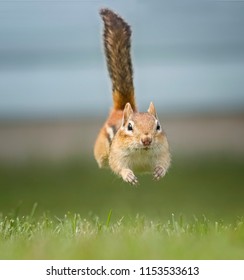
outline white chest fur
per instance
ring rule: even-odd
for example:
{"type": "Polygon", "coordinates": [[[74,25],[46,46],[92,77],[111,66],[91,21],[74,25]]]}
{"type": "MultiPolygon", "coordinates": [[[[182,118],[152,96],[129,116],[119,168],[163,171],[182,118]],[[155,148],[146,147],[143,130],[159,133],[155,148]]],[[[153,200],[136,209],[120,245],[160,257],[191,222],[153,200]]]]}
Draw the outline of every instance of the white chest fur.
{"type": "Polygon", "coordinates": [[[127,156],[126,158],[128,165],[129,168],[136,172],[150,172],[154,169],[155,157],[156,157],[155,150],[153,149],[136,149],[127,156]]]}

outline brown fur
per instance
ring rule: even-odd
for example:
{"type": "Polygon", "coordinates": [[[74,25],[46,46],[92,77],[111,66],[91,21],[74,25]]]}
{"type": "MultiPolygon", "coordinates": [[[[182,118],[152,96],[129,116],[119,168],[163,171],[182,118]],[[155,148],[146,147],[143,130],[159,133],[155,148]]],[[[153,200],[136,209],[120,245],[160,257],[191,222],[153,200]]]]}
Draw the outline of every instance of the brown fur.
{"type": "Polygon", "coordinates": [[[104,40],[104,46],[107,63],[108,70],[112,83],[113,94],[114,108],[117,110],[123,110],[127,102],[129,102],[134,110],[136,109],[134,97],[133,76],[133,72],[130,51],[131,44],[130,40],[131,34],[131,29],[129,25],[118,15],[112,11],[108,9],[101,9],[100,13],[102,17],[104,24],[104,32],[103,36],[104,40]]]}
{"type": "Polygon", "coordinates": [[[151,102],[147,113],[143,113],[133,112],[129,104],[129,102],[125,107],[121,126],[115,135],[110,148],[109,157],[109,165],[112,170],[126,181],[134,185],[138,182],[136,177],[132,171],[145,172],[151,172],[156,180],[157,180],[164,176],[170,165],[170,158],[169,147],[166,135],[160,125],[160,129],[157,129],[159,122],[156,116],[156,111],[154,106],[151,102]],[[129,122],[132,126],[133,130],[128,130],[129,122]]]}
{"type": "Polygon", "coordinates": [[[112,81],[113,91],[113,107],[97,138],[94,149],[94,154],[100,168],[101,167],[110,167],[113,172],[122,177],[124,181],[128,182],[134,185],[138,182],[133,170],[144,172],[152,172],[155,179],[157,180],[164,176],[170,164],[170,156],[167,138],[159,123],[154,105],[151,103],[146,113],[141,113],[137,112],[134,93],[133,82],[133,74],[130,53],[130,42],[131,30],[128,24],[119,16],[110,10],[103,8],[100,12],[104,22],[104,44],[105,52],[109,74],[112,81]]]}
{"type": "Polygon", "coordinates": [[[95,143],[94,150],[94,155],[98,163],[99,167],[108,167],[108,159],[110,150],[111,142],[113,137],[110,137],[109,133],[107,132],[111,129],[114,133],[115,134],[118,130],[121,124],[123,114],[123,110],[112,110],[108,118],[100,131],[95,143]],[[114,127],[114,132],[113,130],[114,127]]]}

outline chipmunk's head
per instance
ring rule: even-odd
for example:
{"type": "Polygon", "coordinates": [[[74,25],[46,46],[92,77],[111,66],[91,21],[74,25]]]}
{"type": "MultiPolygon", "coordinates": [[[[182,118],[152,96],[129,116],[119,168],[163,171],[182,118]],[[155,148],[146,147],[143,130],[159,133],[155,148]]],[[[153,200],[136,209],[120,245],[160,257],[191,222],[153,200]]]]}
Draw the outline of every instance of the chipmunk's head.
{"type": "Polygon", "coordinates": [[[165,135],[163,131],[160,123],[157,116],[156,110],[152,102],[151,102],[147,112],[143,113],[133,112],[131,106],[128,102],[124,109],[121,127],[120,130],[125,142],[133,146],[132,148],[141,149],[148,149],[153,148],[159,144],[162,144],[163,138],[165,138],[165,135]]]}

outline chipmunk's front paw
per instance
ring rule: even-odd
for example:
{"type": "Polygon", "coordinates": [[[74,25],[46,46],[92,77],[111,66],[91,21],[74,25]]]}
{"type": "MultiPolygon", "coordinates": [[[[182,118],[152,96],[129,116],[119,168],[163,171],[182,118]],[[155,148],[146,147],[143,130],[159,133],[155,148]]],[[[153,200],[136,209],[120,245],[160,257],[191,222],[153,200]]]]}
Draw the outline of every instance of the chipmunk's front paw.
{"type": "Polygon", "coordinates": [[[166,172],[165,168],[161,167],[162,166],[158,166],[154,169],[153,178],[156,180],[158,180],[163,177],[166,173],[166,172]]]}
{"type": "Polygon", "coordinates": [[[129,183],[133,185],[134,185],[138,184],[138,180],[136,176],[134,174],[132,170],[128,169],[124,169],[121,171],[121,175],[124,181],[129,183]]]}

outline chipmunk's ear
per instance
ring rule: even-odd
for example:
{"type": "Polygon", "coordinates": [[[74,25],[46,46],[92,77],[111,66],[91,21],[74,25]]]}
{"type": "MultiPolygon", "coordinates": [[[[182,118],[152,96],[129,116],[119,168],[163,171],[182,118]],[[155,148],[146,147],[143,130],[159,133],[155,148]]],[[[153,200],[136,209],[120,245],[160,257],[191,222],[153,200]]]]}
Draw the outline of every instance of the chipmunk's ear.
{"type": "Polygon", "coordinates": [[[133,110],[130,104],[131,103],[126,103],[123,113],[122,124],[122,126],[124,126],[129,118],[133,113],[133,110]]]}
{"type": "Polygon", "coordinates": [[[156,119],[157,117],[157,115],[155,107],[153,103],[151,102],[148,109],[148,113],[149,113],[155,117],[156,119]]]}

